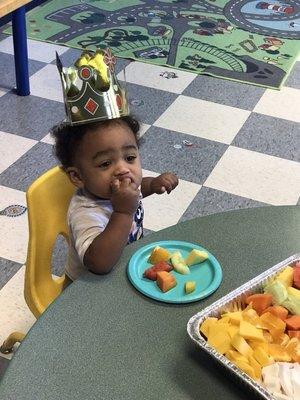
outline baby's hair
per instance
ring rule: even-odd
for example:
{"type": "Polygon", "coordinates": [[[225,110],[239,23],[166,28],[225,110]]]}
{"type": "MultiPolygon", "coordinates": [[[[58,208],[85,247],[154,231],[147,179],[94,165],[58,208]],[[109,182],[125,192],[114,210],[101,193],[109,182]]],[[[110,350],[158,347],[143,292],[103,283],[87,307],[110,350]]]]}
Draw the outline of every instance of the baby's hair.
{"type": "Polygon", "coordinates": [[[67,122],[63,122],[55,126],[51,130],[51,134],[55,140],[54,151],[57,158],[60,162],[64,170],[74,165],[74,159],[78,148],[84,136],[87,132],[94,131],[100,128],[104,128],[112,124],[118,124],[123,123],[129,127],[135,136],[135,137],[138,144],[140,124],[137,119],[131,116],[125,116],[115,119],[111,119],[87,124],[77,125],[71,125],[67,122]]]}

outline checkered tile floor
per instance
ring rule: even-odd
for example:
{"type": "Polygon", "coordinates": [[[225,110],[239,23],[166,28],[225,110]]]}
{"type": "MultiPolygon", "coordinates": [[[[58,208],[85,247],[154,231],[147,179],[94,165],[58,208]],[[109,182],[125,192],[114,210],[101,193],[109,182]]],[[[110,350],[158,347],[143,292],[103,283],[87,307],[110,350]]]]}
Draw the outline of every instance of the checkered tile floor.
{"type": "MultiPolygon", "coordinates": [[[[119,79],[123,80],[125,66],[128,93],[132,111],[142,122],[142,136],[140,148],[145,175],[155,175],[167,170],[177,173],[180,179],[180,185],[172,194],[145,198],[145,228],[152,232],[197,216],[234,209],[270,205],[299,205],[300,185],[300,59],[296,64],[283,90],[276,91],[204,76],[197,76],[191,73],[135,62],[120,60],[117,68],[119,79]],[[168,72],[176,73],[172,78],[168,72]]],[[[42,173],[56,164],[52,151],[51,139],[48,133],[50,128],[65,117],[59,78],[54,61],[56,50],[60,55],[64,65],[70,65],[80,51],[29,40],[31,96],[22,98],[15,95],[11,90],[15,83],[12,38],[0,33],[0,211],[12,204],[25,205],[25,191],[29,184],[42,173]]],[[[10,333],[15,330],[27,331],[34,320],[24,302],[22,294],[27,241],[27,213],[15,218],[0,215],[1,230],[0,241],[0,342],[10,333]]],[[[59,241],[53,261],[55,272],[59,274],[62,270],[66,249],[59,241]]]]}

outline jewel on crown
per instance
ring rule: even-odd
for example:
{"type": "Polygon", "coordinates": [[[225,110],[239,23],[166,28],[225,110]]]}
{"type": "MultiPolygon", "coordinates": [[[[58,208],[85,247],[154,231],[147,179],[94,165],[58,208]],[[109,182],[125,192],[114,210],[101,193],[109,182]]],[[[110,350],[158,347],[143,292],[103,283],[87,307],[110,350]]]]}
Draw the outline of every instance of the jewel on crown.
{"type": "Polygon", "coordinates": [[[120,85],[116,77],[114,67],[116,63],[116,59],[110,49],[98,49],[94,52],[85,50],[71,67],[63,67],[60,58],[56,52],[56,59],[57,67],[59,71],[62,83],[67,120],[72,125],[84,124],[109,119],[118,118],[129,114],[129,109],[125,91],[120,85]]]}

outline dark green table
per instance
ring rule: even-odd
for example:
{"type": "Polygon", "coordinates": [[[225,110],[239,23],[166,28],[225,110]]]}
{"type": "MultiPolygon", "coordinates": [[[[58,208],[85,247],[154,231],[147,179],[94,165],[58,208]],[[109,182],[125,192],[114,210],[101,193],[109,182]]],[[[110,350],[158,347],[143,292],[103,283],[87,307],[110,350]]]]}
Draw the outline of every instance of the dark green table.
{"type": "Polygon", "coordinates": [[[300,251],[300,206],[249,209],[212,215],[185,222],[153,234],[127,247],[120,261],[112,273],[102,277],[89,274],[72,284],[48,309],[40,318],[26,337],[10,364],[0,385],[0,400],[68,400],[104,399],[137,400],[169,400],[198,399],[209,400],[216,399],[229,400],[253,398],[246,389],[232,383],[221,368],[217,366],[190,341],[186,331],[186,324],[190,317],[222,296],[275,264],[300,251]],[[149,242],[170,239],[199,243],[213,253],[221,263],[223,270],[223,281],[219,289],[207,299],[187,305],[171,305],[160,303],[143,296],[132,287],[126,276],[126,264],[134,251],[149,242]]]}

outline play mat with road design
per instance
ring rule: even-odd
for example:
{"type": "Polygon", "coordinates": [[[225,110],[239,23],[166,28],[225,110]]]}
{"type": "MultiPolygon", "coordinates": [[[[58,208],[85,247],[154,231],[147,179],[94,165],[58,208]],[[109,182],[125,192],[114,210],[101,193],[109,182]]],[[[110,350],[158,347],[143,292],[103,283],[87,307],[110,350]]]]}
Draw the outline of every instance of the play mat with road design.
{"type": "Polygon", "coordinates": [[[93,50],[99,47],[111,47],[116,56],[138,60],[164,66],[170,66],[180,69],[273,88],[280,88],[291,69],[300,51],[300,0],[278,1],[274,0],[164,0],[50,0],[27,14],[28,37],[76,48],[85,48],[93,50]]]}

